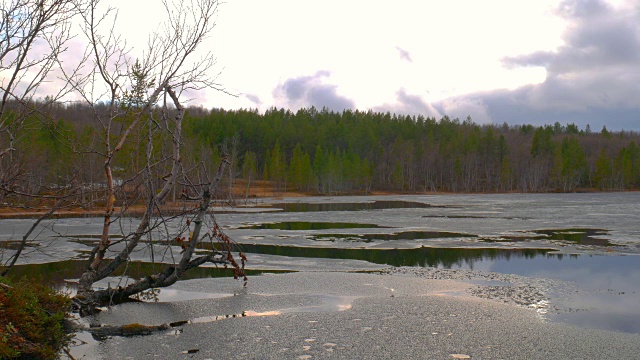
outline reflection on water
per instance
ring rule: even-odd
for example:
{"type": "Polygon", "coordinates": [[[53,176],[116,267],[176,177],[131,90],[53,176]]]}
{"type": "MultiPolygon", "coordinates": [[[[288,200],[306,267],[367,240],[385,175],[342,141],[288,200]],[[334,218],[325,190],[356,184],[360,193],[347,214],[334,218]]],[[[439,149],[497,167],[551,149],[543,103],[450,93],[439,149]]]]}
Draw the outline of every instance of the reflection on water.
{"type": "MultiPolygon", "coordinates": [[[[474,261],[473,268],[487,271],[541,278],[548,278],[564,280],[576,285],[576,289],[572,290],[561,289],[553,295],[554,306],[558,307],[558,311],[547,313],[548,318],[587,327],[636,333],[640,333],[640,262],[640,256],[632,255],[576,255],[566,257],[540,256],[521,258],[485,257],[474,261]]],[[[450,267],[456,269],[468,269],[473,267],[462,263],[450,267]]]]}
{"type": "Polygon", "coordinates": [[[261,311],[246,310],[239,314],[209,316],[201,317],[182,322],[182,324],[191,323],[204,323],[222,320],[231,318],[250,317],[275,316],[287,313],[316,312],[336,312],[351,309],[352,303],[358,297],[350,296],[320,295],[308,295],[319,299],[321,304],[313,306],[309,306],[295,307],[261,311]]]}
{"type": "Polygon", "coordinates": [[[539,256],[563,257],[563,255],[548,254],[548,250],[542,249],[506,249],[478,248],[434,248],[428,247],[405,249],[337,248],[324,248],[255,244],[241,244],[246,253],[254,253],[285,256],[289,257],[347,259],[362,260],[378,264],[397,266],[429,266],[434,267],[439,266],[448,268],[462,264],[467,264],[472,267],[476,261],[486,258],[503,258],[508,259],[522,257],[529,258],[539,256]]]}
{"type": "MultiPolygon", "coordinates": [[[[395,266],[427,266],[448,268],[466,266],[473,268],[475,264],[486,259],[503,259],[545,257],[561,259],[572,255],[548,254],[549,250],[541,249],[444,248],[432,248],[428,247],[405,249],[319,248],[291,246],[251,244],[242,244],[243,252],[252,253],[285,256],[295,258],[322,258],[364,260],[372,263],[395,266]]],[[[38,278],[45,282],[61,285],[65,284],[66,280],[79,278],[86,265],[86,261],[69,260],[58,262],[23,265],[17,265],[12,270],[12,274],[18,277],[25,276],[38,278]]],[[[166,264],[142,262],[130,262],[125,271],[121,270],[113,276],[126,275],[131,278],[136,279],[153,272],[160,272],[170,265],[166,264]]],[[[231,270],[212,267],[199,267],[191,269],[183,275],[183,279],[226,277],[232,275],[231,270]]],[[[246,270],[247,275],[260,275],[266,271],[246,270]]],[[[279,272],[286,272],[286,270],[276,271],[269,270],[268,273],[279,272]]]]}
{"type": "MultiPolygon", "coordinates": [[[[34,278],[45,283],[52,284],[56,289],[74,290],[75,283],[68,281],[79,278],[87,265],[87,261],[71,260],[37,264],[17,265],[11,270],[11,275],[17,278],[22,277],[34,278]]],[[[114,273],[113,276],[120,276],[125,275],[131,278],[138,279],[151,273],[158,273],[170,266],[169,264],[143,262],[131,261],[125,269],[121,268],[114,273]]],[[[233,273],[231,269],[218,268],[214,267],[198,267],[190,269],[181,276],[182,280],[205,278],[232,277],[233,273]]],[[[248,276],[254,276],[266,273],[279,273],[290,272],[285,270],[271,270],[267,271],[246,269],[245,272],[248,276]]],[[[147,294],[151,298],[153,294],[147,294]]]]}
{"type": "MultiPolygon", "coordinates": [[[[588,327],[635,333],[640,333],[640,271],[638,256],[599,256],[555,254],[543,249],[494,249],[452,248],[384,249],[336,249],[244,244],[245,252],[287,256],[293,259],[309,257],[365,260],[374,263],[398,266],[426,266],[450,269],[469,269],[542,278],[552,278],[570,281],[576,284],[577,289],[562,289],[550,296],[556,312],[549,312],[546,316],[551,319],[588,327]]],[[[53,263],[20,265],[13,269],[16,276],[32,276],[36,274],[44,281],[69,289],[69,284],[64,285],[66,279],[73,279],[79,276],[85,265],[84,261],[65,261],[53,263]]],[[[250,312],[239,316],[264,316],[290,312],[317,311],[339,311],[351,307],[351,300],[326,298],[322,305],[298,308],[250,312]]],[[[230,296],[228,294],[198,294],[182,293],[166,289],[154,289],[141,295],[141,301],[178,301],[201,298],[230,296]]],[[[230,276],[223,271],[212,268],[196,268],[186,273],[185,278],[200,278],[230,276]]],[[[169,265],[131,262],[127,275],[133,278],[141,276],[152,268],[158,269],[169,265]]],[[[230,317],[226,315],[192,320],[197,322],[219,320],[230,317]]],[[[259,275],[261,271],[246,271],[251,275],[259,275]]]]}
{"type": "Polygon", "coordinates": [[[246,317],[257,316],[273,316],[280,315],[283,313],[282,312],[278,310],[268,311],[259,312],[248,310],[250,311],[245,311],[241,314],[246,317]]]}

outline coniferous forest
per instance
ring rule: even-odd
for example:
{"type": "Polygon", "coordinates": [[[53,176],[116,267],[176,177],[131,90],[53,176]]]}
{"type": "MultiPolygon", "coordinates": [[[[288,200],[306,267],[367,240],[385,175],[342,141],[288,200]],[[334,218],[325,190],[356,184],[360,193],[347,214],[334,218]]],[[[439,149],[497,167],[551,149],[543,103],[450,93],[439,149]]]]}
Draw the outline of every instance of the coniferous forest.
{"type": "Polygon", "coordinates": [[[552,191],[569,192],[591,189],[610,191],[636,189],[640,184],[640,134],[633,132],[610,132],[605,128],[592,131],[589,127],[580,130],[576,125],[555,123],[543,127],[475,124],[470,117],[462,121],[445,117],[440,119],[371,112],[352,111],[336,112],[311,108],[292,112],[275,108],[262,115],[254,111],[229,111],[215,110],[208,113],[193,114],[187,126],[190,140],[215,153],[218,145],[235,138],[238,145],[237,175],[246,179],[252,174],[290,188],[320,193],[365,192],[374,190],[420,192],[440,191],[459,192],[543,192],[552,191]]]}
{"type": "MultiPolygon", "coordinates": [[[[217,167],[223,154],[228,155],[231,170],[225,177],[226,184],[241,183],[246,187],[261,186],[265,180],[278,191],[297,191],[312,194],[364,194],[374,191],[413,192],[556,192],[637,190],[640,186],[640,136],[637,132],[583,129],[573,124],[555,124],[538,127],[530,125],[477,125],[469,117],[464,120],[357,111],[334,112],[325,109],[307,108],[295,112],[274,108],[263,113],[253,110],[210,110],[194,107],[188,109],[184,124],[182,163],[185,171],[211,171],[217,167]]],[[[72,183],[92,184],[101,182],[102,165],[96,154],[100,152],[100,129],[83,120],[90,108],[58,104],[49,105],[47,117],[55,121],[43,122],[34,118],[27,132],[17,139],[15,157],[23,157],[21,173],[30,175],[25,193],[41,192],[72,183]],[[77,149],[93,149],[89,153],[77,149]]],[[[114,176],[131,182],[130,189],[135,189],[136,178],[144,164],[134,147],[143,148],[148,140],[140,127],[137,140],[125,146],[115,160],[114,176]]],[[[163,152],[168,139],[154,137],[154,151],[163,152]]],[[[123,129],[127,120],[121,119],[123,129]]]]}

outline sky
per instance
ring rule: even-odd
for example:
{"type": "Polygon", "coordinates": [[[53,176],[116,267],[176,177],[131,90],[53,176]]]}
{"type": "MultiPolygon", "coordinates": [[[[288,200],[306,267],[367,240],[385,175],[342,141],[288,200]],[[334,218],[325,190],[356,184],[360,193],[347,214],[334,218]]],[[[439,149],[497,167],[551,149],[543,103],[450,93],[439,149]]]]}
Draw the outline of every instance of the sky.
{"type": "MultiPolygon", "coordinates": [[[[574,123],[583,129],[588,123],[593,130],[640,130],[640,0],[449,0],[445,1],[313,0],[226,0],[220,4],[215,28],[202,48],[216,55],[217,63],[212,72],[229,94],[212,90],[193,93],[189,104],[213,108],[266,110],[273,107],[296,110],[302,107],[369,110],[440,118],[445,115],[463,120],[469,116],[478,124],[533,124],[574,123]]],[[[145,46],[148,32],[157,29],[162,9],[148,6],[153,1],[105,0],[119,9],[117,29],[134,49],[145,46]]]]}

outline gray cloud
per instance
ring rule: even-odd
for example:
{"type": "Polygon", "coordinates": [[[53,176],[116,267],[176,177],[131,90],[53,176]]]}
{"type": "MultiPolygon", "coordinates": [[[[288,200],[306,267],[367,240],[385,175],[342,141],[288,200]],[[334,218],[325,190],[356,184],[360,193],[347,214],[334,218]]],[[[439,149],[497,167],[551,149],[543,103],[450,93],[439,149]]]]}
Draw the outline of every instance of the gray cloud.
{"type": "Polygon", "coordinates": [[[298,109],[302,107],[307,107],[314,106],[317,108],[321,108],[325,107],[331,110],[338,111],[342,111],[346,109],[354,109],[355,107],[353,100],[337,94],[336,87],[337,86],[323,83],[322,79],[330,76],[330,72],[326,71],[320,71],[313,75],[287,79],[284,83],[279,85],[273,92],[275,98],[284,102],[283,106],[293,109],[298,109]]]}
{"type": "Polygon", "coordinates": [[[479,97],[473,97],[467,96],[465,97],[459,97],[447,99],[439,103],[442,113],[447,115],[451,118],[457,118],[464,121],[469,115],[476,124],[485,124],[493,122],[488,110],[487,105],[483,99],[479,97]]]}
{"type": "Polygon", "coordinates": [[[257,105],[258,106],[262,105],[262,102],[258,96],[254,94],[243,94],[243,96],[253,103],[257,105]]]}
{"type": "Polygon", "coordinates": [[[423,100],[420,96],[408,94],[405,89],[401,89],[396,93],[397,99],[396,97],[397,102],[393,104],[386,104],[375,107],[371,110],[378,112],[389,112],[398,114],[413,115],[420,115],[439,118],[442,114],[431,104],[423,100]]]}
{"type": "Polygon", "coordinates": [[[395,47],[399,54],[400,58],[411,63],[413,62],[412,58],[409,52],[406,50],[398,46],[395,47]]]}
{"type": "MultiPolygon", "coordinates": [[[[460,98],[472,101],[481,101],[485,108],[487,116],[496,124],[507,123],[513,125],[531,124],[536,126],[540,126],[557,122],[564,124],[573,123],[584,129],[588,123],[594,131],[598,131],[604,126],[611,130],[640,130],[640,112],[637,107],[622,106],[618,107],[556,108],[538,106],[531,98],[537,96],[541,91],[538,86],[530,85],[514,90],[500,90],[471,94],[460,98]]],[[[475,122],[480,123],[476,112],[469,112],[475,122]]],[[[435,107],[444,109],[443,103],[452,99],[434,104],[435,107]]],[[[464,119],[457,115],[445,113],[453,118],[457,117],[464,119]]]]}
{"type": "Polygon", "coordinates": [[[483,100],[492,119],[498,122],[504,121],[522,123],[529,121],[533,123],[573,122],[583,126],[590,122],[592,128],[605,124],[609,128],[640,130],[640,66],[640,4],[634,4],[634,9],[616,9],[602,0],[568,0],[561,3],[555,12],[569,23],[563,38],[566,43],[555,51],[543,51],[502,59],[506,67],[531,66],[544,67],[547,71],[547,77],[543,83],[524,87],[513,91],[497,91],[472,95],[483,100]]]}
{"type": "Polygon", "coordinates": [[[611,11],[612,9],[610,5],[601,0],[565,0],[557,7],[556,13],[563,17],[572,18],[592,18],[611,11]]]}
{"type": "Polygon", "coordinates": [[[565,44],[554,52],[540,52],[514,57],[508,57],[502,60],[506,66],[543,66],[554,75],[573,73],[586,72],[585,76],[607,67],[634,65],[640,60],[640,25],[639,6],[634,12],[614,9],[601,0],[570,0],[562,3],[556,12],[568,21],[569,25],[564,35],[565,44]]]}

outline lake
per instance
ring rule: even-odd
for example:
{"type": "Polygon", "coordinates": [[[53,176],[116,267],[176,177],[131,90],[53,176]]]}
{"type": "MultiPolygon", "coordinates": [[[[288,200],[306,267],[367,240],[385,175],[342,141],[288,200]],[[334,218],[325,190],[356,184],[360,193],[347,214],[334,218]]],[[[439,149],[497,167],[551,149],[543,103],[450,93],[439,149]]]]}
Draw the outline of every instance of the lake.
{"type": "MultiPolygon", "coordinates": [[[[563,321],[581,326],[640,333],[640,216],[640,192],[623,193],[553,194],[424,195],[362,196],[260,199],[244,206],[216,208],[216,220],[230,237],[239,243],[249,258],[248,267],[254,275],[262,272],[335,270],[342,271],[372,271],[394,266],[424,267],[469,270],[563,280],[568,286],[548,290],[553,307],[545,316],[551,320],[563,321]]],[[[21,259],[17,272],[40,274],[59,283],[79,276],[81,263],[103,226],[100,218],[69,218],[47,222],[21,259]]],[[[0,237],[7,256],[11,251],[12,241],[17,241],[33,220],[0,220],[0,237]]],[[[147,246],[131,255],[141,269],[158,265],[149,264],[151,248],[147,246]]],[[[153,248],[155,261],[170,262],[171,257],[156,244],[153,248]]],[[[194,273],[192,277],[220,276],[219,272],[209,268],[194,273]]],[[[121,222],[126,229],[135,226],[136,219],[121,222]]],[[[136,266],[132,266],[128,276],[137,277],[136,266]]]]}

